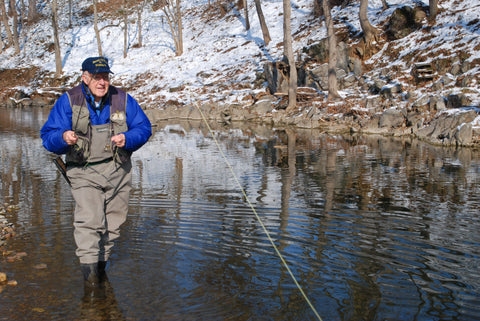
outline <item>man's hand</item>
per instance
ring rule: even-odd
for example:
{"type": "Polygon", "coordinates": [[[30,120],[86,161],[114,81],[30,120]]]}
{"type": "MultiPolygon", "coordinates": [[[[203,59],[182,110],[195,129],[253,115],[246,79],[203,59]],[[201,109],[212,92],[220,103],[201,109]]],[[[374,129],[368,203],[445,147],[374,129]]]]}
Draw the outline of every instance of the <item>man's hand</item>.
{"type": "Polygon", "coordinates": [[[111,140],[113,145],[117,145],[116,146],[121,148],[125,146],[126,141],[125,136],[122,132],[121,134],[120,134],[113,136],[112,136],[111,140]]]}
{"type": "Polygon", "coordinates": [[[68,130],[63,133],[63,138],[65,142],[69,145],[74,145],[76,144],[78,140],[78,136],[76,135],[74,131],[68,130]]]}

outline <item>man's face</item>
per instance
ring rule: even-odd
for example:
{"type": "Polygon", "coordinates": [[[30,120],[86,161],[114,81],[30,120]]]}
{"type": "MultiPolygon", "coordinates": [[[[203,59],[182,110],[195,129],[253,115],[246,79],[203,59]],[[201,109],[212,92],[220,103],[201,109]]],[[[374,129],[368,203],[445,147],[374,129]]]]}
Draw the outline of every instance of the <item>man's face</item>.
{"type": "Polygon", "coordinates": [[[91,74],[88,72],[83,72],[82,79],[87,86],[94,97],[96,102],[102,98],[107,94],[109,88],[110,78],[109,73],[103,73],[91,74]]]}

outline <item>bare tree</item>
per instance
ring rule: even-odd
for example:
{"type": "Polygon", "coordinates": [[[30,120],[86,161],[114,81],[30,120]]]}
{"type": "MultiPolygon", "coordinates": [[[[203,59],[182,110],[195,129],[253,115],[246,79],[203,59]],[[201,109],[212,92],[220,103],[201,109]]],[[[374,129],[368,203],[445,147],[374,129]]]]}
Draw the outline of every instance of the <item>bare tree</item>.
{"type": "Polygon", "coordinates": [[[329,3],[328,5],[328,0],[323,0],[323,10],[327,29],[328,45],[329,56],[328,69],[328,99],[336,99],[340,98],[337,87],[336,64],[337,66],[337,46],[335,33],[329,3]]]}
{"type": "Polygon", "coordinates": [[[15,8],[15,2],[13,2],[9,0],[8,1],[8,8],[7,15],[10,17],[14,16],[13,15],[13,8],[15,8]]]}
{"type": "Polygon", "coordinates": [[[265,20],[261,6],[260,0],[254,0],[256,8],[257,13],[261,27],[264,41],[265,42],[265,46],[267,46],[271,40],[271,39],[268,28],[266,24],[265,20]]]}
{"type": "Polygon", "coordinates": [[[122,13],[124,24],[124,44],[123,57],[125,58],[127,57],[128,43],[128,13],[127,0],[123,0],[122,13]]]}
{"type": "Polygon", "coordinates": [[[12,31],[13,29],[13,43],[15,50],[16,54],[20,53],[19,37],[18,14],[16,9],[15,0],[10,0],[9,2],[10,12],[12,16],[13,22],[12,31]]]}
{"type": "Polygon", "coordinates": [[[244,11],[245,19],[245,26],[247,31],[250,30],[250,25],[248,11],[248,7],[247,0],[242,0],[243,7],[244,11]]]}
{"type": "Polygon", "coordinates": [[[429,0],[429,18],[431,21],[435,21],[436,17],[438,13],[438,0],[429,0]]]}
{"type": "Polygon", "coordinates": [[[360,7],[359,14],[360,24],[363,32],[363,36],[365,43],[365,47],[368,48],[371,46],[373,42],[377,40],[378,30],[374,27],[373,27],[369,21],[367,16],[368,4],[368,0],[361,0],[360,3],[360,7]]]}
{"type": "Polygon", "coordinates": [[[99,56],[103,56],[102,49],[102,45],[100,36],[100,32],[98,28],[98,19],[97,4],[97,0],[93,0],[94,12],[94,28],[97,41],[98,52],[99,56]]]}
{"type": "Polygon", "coordinates": [[[7,46],[9,46],[13,44],[13,35],[8,22],[8,18],[6,9],[5,2],[4,1],[0,1],[0,10],[2,21],[6,31],[7,35],[7,46]]]}
{"type": "Polygon", "coordinates": [[[176,0],[177,2],[177,14],[178,34],[178,49],[179,53],[176,55],[179,56],[183,54],[183,35],[182,16],[182,11],[180,7],[180,0],[176,0]]]}
{"type": "Polygon", "coordinates": [[[143,0],[142,2],[141,0],[137,6],[137,20],[138,38],[138,46],[141,47],[143,46],[142,41],[142,13],[144,8],[147,1],[148,0],[143,0]]]}
{"type": "Polygon", "coordinates": [[[29,0],[28,3],[28,13],[27,18],[29,22],[33,22],[37,20],[39,15],[36,4],[36,0],[29,0]]]}
{"type": "Polygon", "coordinates": [[[291,30],[291,0],[283,0],[284,22],[283,20],[284,48],[284,56],[288,63],[289,69],[288,76],[289,74],[288,83],[288,101],[287,112],[290,112],[294,110],[296,106],[297,84],[297,74],[295,61],[293,51],[292,39],[291,30]]]}
{"type": "Polygon", "coordinates": [[[68,22],[69,20],[68,27],[71,28],[72,26],[72,8],[73,10],[72,0],[68,0],[69,8],[69,12],[68,17],[69,15],[68,22]]]}
{"type": "Polygon", "coordinates": [[[180,0],[164,0],[165,2],[162,9],[167,19],[173,38],[175,46],[176,52],[176,56],[179,56],[183,54],[183,40],[182,21],[180,4],[180,0]]]}
{"type": "Polygon", "coordinates": [[[53,0],[52,3],[52,24],[54,37],[55,57],[56,71],[55,76],[57,77],[61,76],[62,72],[62,66],[61,55],[59,38],[58,31],[58,26],[57,5],[57,0],[53,0]]]}
{"type": "Polygon", "coordinates": [[[4,48],[4,44],[3,39],[1,36],[1,26],[2,24],[0,19],[0,53],[2,53],[4,48]]]}
{"type": "Polygon", "coordinates": [[[183,33],[182,18],[180,4],[180,0],[176,0],[177,4],[177,12],[178,30],[179,53],[180,52],[178,55],[184,54],[183,53],[183,33]]]}

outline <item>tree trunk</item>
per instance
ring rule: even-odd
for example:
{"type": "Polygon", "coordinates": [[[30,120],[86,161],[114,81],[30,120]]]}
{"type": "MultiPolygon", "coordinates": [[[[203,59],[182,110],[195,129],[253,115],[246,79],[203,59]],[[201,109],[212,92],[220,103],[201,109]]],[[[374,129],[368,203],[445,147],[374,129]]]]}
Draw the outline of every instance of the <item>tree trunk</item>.
{"type": "Polygon", "coordinates": [[[283,23],[284,43],[284,55],[287,59],[289,68],[288,76],[288,101],[287,112],[293,111],[296,107],[297,83],[297,74],[295,61],[293,51],[292,39],[291,32],[291,0],[283,0],[284,19],[283,23]]]}
{"type": "Polygon", "coordinates": [[[178,29],[178,47],[177,56],[179,56],[183,54],[183,31],[182,18],[181,9],[180,0],[176,0],[177,15],[178,29]]]}
{"type": "Polygon", "coordinates": [[[5,2],[4,1],[0,1],[0,11],[2,19],[3,24],[5,28],[7,35],[7,47],[13,44],[13,35],[8,22],[8,18],[6,9],[5,2]]]}
{"type": "Polygon", "coordinates": [[[328,68],[328,99],[336,99],[340,98],[337,87],[337,78],[336,74],[337,56],[337,48],[336,39],[330,8],[327,0],[323,0],[323,8],[327,30],[328,44],[329,57],[328,68]]]}
{"type": "MultiPolygon", "coordinates": [[[[290,129],[286,129],[285,131],[287,135],[287,156],[288,172],[285,168],[280,171],[281,195],[280,216],[280,223],[279,228],[282,232],[286,232],[289,225],[289,214],[291,194],[293,183],[295,179],[296,171],[296,141],[297,135],[294,130],[290,129]]],[[[287,246],[287,242],[281,242],[278,247],[281,248],[287,246]]]]}
{"type": "Polygon", "coordinates": [[[438,13],[438,0],[429,0],[429,18],[431,21],[435,21],[436,17],[438,13]]]}
{"type": "Polygon", "coordinates": [[[58,33],[57,6],[57,0],[53,0],[52,3],[52,24],[54,36],[55,58],[56,71],[55,75],[56,77],[60,77],[62,73],[62,66],[61,55],[59,37],[58,33]]]}
{"type": "Polygon", "coordinates": [[[3,39],[1,36],[1,29],[2,29],[1,27],[2,23],[1,23],[2,21],[0,20],[0,53],[2,53],[4,48],[4,44],[3,39]]]}
{"type": "Polygon", "coordinates": [[[124,30],[124,42],[123,57],[125,58],[127,57],[128,41],[128,15],[127,0],[123,0],[123,10],[124,30]]]}
{"type": "Polygon", "coordinates": [[[72,4],[72,0],[68,0],[69,8],[69,23],[68,25],[70,29],[72,26],[72,10],[73,6],[72,4]]]}
{"type": "Polygon", "coordinates": [[[176,56],[181,56],[183,53],[183,39],[182,24],[181,15],[180,0],[176,0],[175,4],[171,1],[167,2],[167,3],[162,9],[167,19],[172,35],[174,41],[175,47],[176,53],[175,51],[176,56]]]}
{"type": "Polygon", "coordinates": [[[271,37],[270,37],[268,28],[266,24],[265,20],[261,6],[260,0],[254,0],[256,8],[257,13],[261,27],[265,46],[267,46],[271,40],[271,37]]]}
{"type": "Polygon", "coordinates": [[[141,47],[143,46],[142,41],[142,16],[143,8],[145,4],[145,1],[143,1],[138,5],[137,10],[137,19],[138,37],[138,46],[141,47]]]}
{"type": "Polygon", "coordinates": [[[98,27],[98,21],[97,4],[97,0],[93,0],[94,12],[94,28],[97,41],[98,52],[99,56],[103,56],[102,50],[102,46],[101,42],[100,33],[98,27]]]}
{"type": "Polygon", "coordinates": [[[39,16],[36,5],[36,0],[29,0],[28,5],[28,13],[27,18],[30,23],[35,22],[39,16]]]}
{"type": "Polygon", "coordinates": [[[14,0],[13,2],[9,0],[8,3],[8,9],[7,13],[8,17],[12,17],[13,15],[13,9],[15,8],[15,4],[14,0]]]}
{"type": "Polygon", "coordinates": [[[247,31],[250,30],[250,25],[248,11],[248,5],[247,0],[242,0],[243,5],[244,9],[245,21],[245,27],[247,31]]]}
{"type": "Polygon", "coordinates": [[[368,5],[368,0],[361,0],[360,3],[360,7],[359,14],[360,24],[363,32],[363,36],[365,43],[366,48],[369,48],[372,44],[373,42],[377,40],[377,36],[378,32],[371,24],[368,19],[367,15],[368,5]]]}
{"type": "Polygon", "coordinates": [[[19,38],[18,27],[18,15],[15,4],[15,0],[10,0],[10,5],[13,22],[13,28],[12,26],[13,34],[13,42],[15,50],[15,54],[21,53],[20,52],[19,38]]]}

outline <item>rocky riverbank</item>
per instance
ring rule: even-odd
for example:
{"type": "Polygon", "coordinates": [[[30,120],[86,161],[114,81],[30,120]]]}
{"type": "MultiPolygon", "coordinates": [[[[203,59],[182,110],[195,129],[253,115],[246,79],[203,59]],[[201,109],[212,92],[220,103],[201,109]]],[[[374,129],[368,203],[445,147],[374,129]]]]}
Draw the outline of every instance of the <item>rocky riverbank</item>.
{"type": "Polygon", "coordinates": [[[478,107],[469,107],[445,109],[440,110],[429,100],[425,100],[425,106],[419,106],[415,103],[408,105],[403,103],[401,107],[392,107],[384,109],[379,112],[359,109],[354,109],[346,113],[333,113],[332,109],[341,109],[343,104],[336,102],[328,103],[322,108],[312,106],[302,108],[298,113],[290,114],[281,109],[275,109],[275,103],[276,97],[266,95],[250,106],[243,106],[238,104],[226,105],[216,103],[196,104],[180,106],[168,106],[163,109],[150,109],[146,111],[152,122],[182,120],[206,120],[228,125],[234,122],[253,122],[275,126],[291,126],[306,129],[320,129],[326,132],[335,133],[348,133],[377,134],[399,136],[411,136],[436,145],[478,147],[480,143],[480,127],[478,121],[478,107]],[[421,108],[429,110],[422,113],[421,108]]]}
{"type": "MultiPolygon", "coordinates": [[[[371,95],[365,98],[359,97],[350,97],[337,101],[329,101],[307,88],[299,88],[299,101],[297,110],[288,114],[285,109],[285,97],[263,93],[248,97],[245,102],[232,104],[220,102],[178,103],[167,102],[156,108],[152,105],[144,104],[147,114],[153,123],[178,120],[206,120],[228,125],[234,122],[252,122],[275,126],[291,126],[299,128],[319,129],[332,133],[351,133],[376,134],[414,137],[436,145],[476,147],[480,146],[480,118],[478,114],[480,110],[479,106],[456,104],[451,101],[462,102],[462,96],[452,95],[446,98],[428,93],[415,99],[406,99],[400,94],[386,98],[379,95],[371,95]]],[[[50,108],[63,90],[58,89],[31,97],[20,92],[15,93],[15,97],[6,99],[1,105],[8,108],[50,108]]]]}
{"type": "Polygon", "coordinates": [[[10,212],[18,208],[14,205],[10,205],[6,204],[8,205],[0,206],[0,250],[4,244],[5,244],[7,240],[15,236],[16,232],[15,233],[15,228],[13,223],[9,223],[5,215],[8,212],[10,212]]]}
{"type": "MultiPolygon", "coordinates": [[[[9,257],[12,253],[6,249],[7,242],[16,235],[15,227],[13,223],[9,223],[5,215],[8,212],[18,209],[18,206],[5,204],[6,205],[0,206],[0,247],[1,259],[8,262],[12,260],[9,257]]],[[[6,274],[0,270],[0,294],[4,289],[7,285],[13,286],[17,285],[17,281],[13,279],[9,279],[6,274]]]]}

